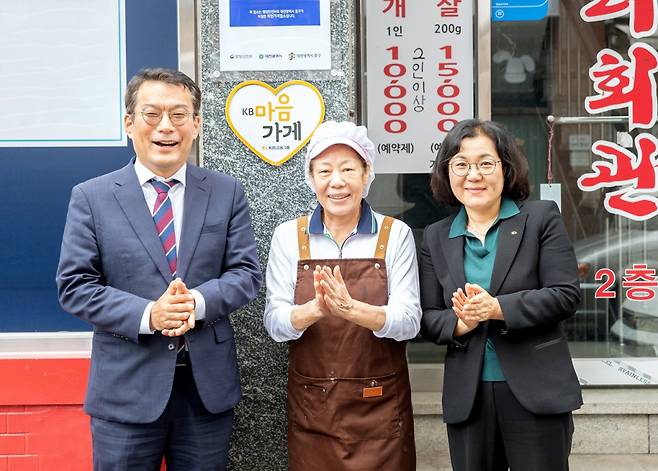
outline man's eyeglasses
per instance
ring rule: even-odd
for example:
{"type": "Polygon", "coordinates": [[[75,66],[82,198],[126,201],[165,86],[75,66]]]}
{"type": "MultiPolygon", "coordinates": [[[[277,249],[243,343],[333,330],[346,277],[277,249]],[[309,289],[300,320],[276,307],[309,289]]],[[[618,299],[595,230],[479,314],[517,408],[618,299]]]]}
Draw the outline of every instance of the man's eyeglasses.
{"type": "MultiPolygon", "coordinates": [[[[183,111],[174,111],[170,112],[156,111],[148,110],[150,111],[141,111],[140,113],[145,123],[152,126],[158,125],[161,121],[164,114],[167,114],[170,122],[175,126],[180,126],[186,124],[189,118],[195,116],[195,113],[183,111]]],[[[138,113],[132,113],[133,116],[138,113]]]]}
{"type": "Polygon", "coordinates": [[[468,174],[472,166],[482,175],[489,175],[494,174],[497,164],[501,162],[490,159],[484,159],[477,163],[469,163],[464,160],[457,160],[449,163],[449,167],[456,176],[463,177],[468,174]]]}

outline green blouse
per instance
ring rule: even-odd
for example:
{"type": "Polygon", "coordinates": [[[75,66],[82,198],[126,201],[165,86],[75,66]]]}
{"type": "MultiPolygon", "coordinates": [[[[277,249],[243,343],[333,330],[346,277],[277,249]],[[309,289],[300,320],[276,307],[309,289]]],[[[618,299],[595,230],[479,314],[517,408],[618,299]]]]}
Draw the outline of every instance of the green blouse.
{"type": "MultiPolygon", "coordinates": [[[[465,278],[468,283],[477,284],[488,291],[490,287],[490,283],[497,250],[497,240],[500,220],[509,218],[519,213],[518,207],[513,200],[503,197],[501,203],[500,212],[498,217],[486,234],[484,244],[473,234],[466,229],[467,223],[467,215],[463,205],[451,225],[449,238],[464,237],[464,270],[465,278]]],[[[487,337],[481,379],[483,381],[506,381],[501,369],[492,340],[487,337]]]]}

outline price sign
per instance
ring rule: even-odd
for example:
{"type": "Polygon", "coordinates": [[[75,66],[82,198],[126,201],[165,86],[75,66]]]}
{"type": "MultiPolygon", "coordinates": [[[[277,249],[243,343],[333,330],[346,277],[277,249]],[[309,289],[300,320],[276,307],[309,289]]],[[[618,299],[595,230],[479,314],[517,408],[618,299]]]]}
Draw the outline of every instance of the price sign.
{"type": "Polygon", "coordinates": [[[473,73],[474,63],[473,22],[473,3],[460,0],[440,0],[429,2],[412,2],[404,0],[374,0],[366,2],[366,33],[367,77],[366,86],[368,131],[378,150],[377,173],[426,173],[430,171],[445,134],[460,120],[473,117],[473,73]]]}

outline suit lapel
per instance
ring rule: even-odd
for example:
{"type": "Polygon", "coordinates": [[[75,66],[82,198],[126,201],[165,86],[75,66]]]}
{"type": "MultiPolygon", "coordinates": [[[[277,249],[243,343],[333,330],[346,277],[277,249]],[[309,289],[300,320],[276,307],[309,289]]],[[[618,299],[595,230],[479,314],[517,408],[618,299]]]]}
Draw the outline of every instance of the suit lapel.
{"type": "Polygon", "coordinates": [[[493,296],[496,296],[513,262],[523,237],[527,214],[520,213],[510,218],[505,219],[500,222],[495,260],[491,280],[489,293],[493,296]]]}
{"type": "MultiPolygon", "coordinates": [[[[447,268],[456,284],[457,288],[464,288],[466,281],[465,282],[464,265],[464,237],[449,238],[450,229],[452,222],[442,227],[442,233],[440,237],[443,254],[447,264],[447,267],[436,267],[440,270],[447,268]]],[[[451,221],[455,219],[452,217],[451,221]]]]}
{"type": "Polygon", "coordinates": [[[137,236],[167,282],[171,281],[171,272],[164,253],[161,242],[157,234],[152,216],[146,204],[143,192],[136,175],[132,161],[119,172],[115,181],[114,195],[137,236]]]}
{"type": "Polygon", "coordinates": [[[186,185],[184,199],[184,210],[181,234],[181,239],[178,245],[178,276],[185,280],[186,275],[193,255],[198,242],[205,219],[210,195],[210,189],[205,181],[205,176],[201,174],[197,168],[188,164],[186,178],[186,185]]]}

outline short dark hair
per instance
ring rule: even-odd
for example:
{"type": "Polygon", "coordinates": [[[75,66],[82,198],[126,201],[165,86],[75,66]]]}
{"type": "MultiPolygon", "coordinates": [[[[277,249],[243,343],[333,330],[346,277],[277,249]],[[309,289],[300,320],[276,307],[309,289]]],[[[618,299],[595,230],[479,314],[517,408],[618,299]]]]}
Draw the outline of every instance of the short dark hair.
{"type": "Polygon", "coordinates": [[[137,101],[137,96],[139,89],[144,82],[149,81],[156,81],[174,85],[182,86],[188,90],[192,94],[193,110],[194,114],[199,114],[201,102],[201,91],[195,82],[185,74],[177,70],[161,68],[144,68],[131,78],[127,86],[125,96],[125,106],[127,114],[131,114],[135,112],[134,108],[137,101]]]}
{"type": "Polygon", "coordinates": [[[501,162],[504,176],[504,185],[502,195],[517,201],[523,201],[529,196],[528,163],[526,158],[517,144],[513,135],[500,123],[475,119],[468,119],[460,122],[446,135],[435,161],[431,179],[431,189],[434,196],[437,200],[457,207],[461,204],[454,195],[450,186],[448,161],[460,151],[462,140],[482,135],[489,137],[494,143],[501,162]]]}

